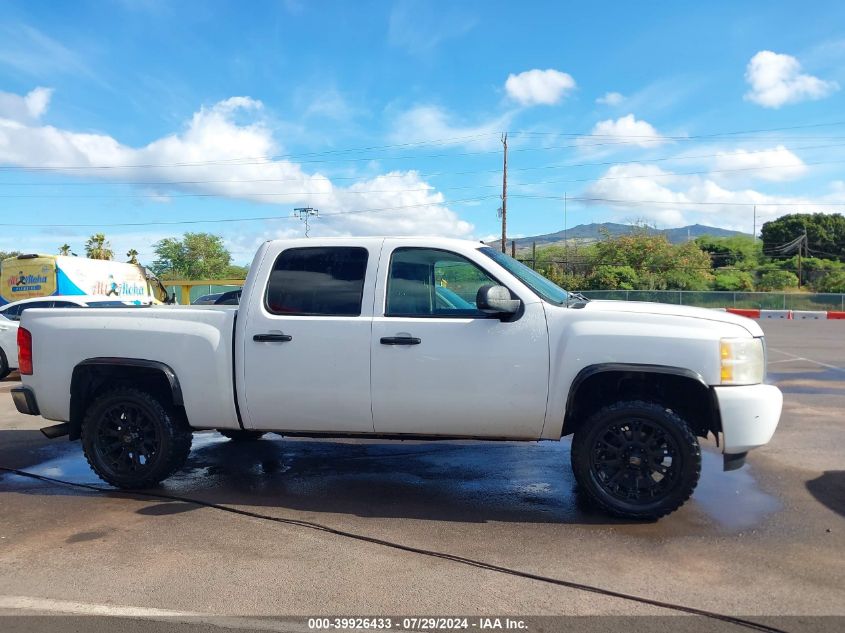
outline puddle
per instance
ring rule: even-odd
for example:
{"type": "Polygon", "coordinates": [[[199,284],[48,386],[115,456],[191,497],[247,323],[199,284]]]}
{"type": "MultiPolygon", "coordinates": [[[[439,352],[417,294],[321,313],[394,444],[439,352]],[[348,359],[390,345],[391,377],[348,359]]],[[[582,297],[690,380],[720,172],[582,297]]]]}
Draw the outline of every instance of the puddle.
{"type": "Polygon", "coordinates": [[[703,509],[705,513],[729,530],[747,529],[759,525],[764,517],[782,508],[781,503],[776,498],[761,491],[753,475],[753,467],[747,463],[742,469],[728,472],[722,471],[722,455],[702,450],[702,475],[692,499],[695,504],[703,509]]]}
{"type": "MultiPolygon", "coordinates": [[[[570,523],[608,525],[626,524],[593,510],[578,491],[569,466],[570,440],[554,443],[413,442],[375,443],[360,441],[333,442],[308,440],[284,440],[272,434],[257,442],[235,443],[213,432],[196,433],[188,465],[163,484],[162,491],[229,505],[275,507],[311,513],[345,513],[366,517],[387,517],[464,522],[570,523]]],[[[692,500],[676,514],[641,531],[642,536],[664,536],[679,530],[699,532],[714,522],[722,531],[740,531],[760,524],[766,516],[781,508],[780,501],[758,489],[751,466],[724,474],[721,455],[704,450],[702,476],[692,500]],[[711,521],[701,522],[702,514],[711,521]]],[[[104,485],[91,471],[77,443],[71,449],[26,470],[34,473],[85,484],[104,485]]],[[[12,475],[0,478],[3,488],[41,494],[74,494],[69,490],[12,475]]],[[[146,513],[149,517],[191,511],[186,507],[167,503],[146,513]]]]}

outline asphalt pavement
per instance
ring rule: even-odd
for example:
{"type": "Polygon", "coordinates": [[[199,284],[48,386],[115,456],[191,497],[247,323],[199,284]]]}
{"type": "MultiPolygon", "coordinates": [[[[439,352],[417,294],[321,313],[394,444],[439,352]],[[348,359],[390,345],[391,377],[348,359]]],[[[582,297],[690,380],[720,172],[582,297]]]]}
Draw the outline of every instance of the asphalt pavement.
{"type": "MultiPolygon", "coordinates": [[[[301,616],[531,616],[533,630],[553,630],[561,622],[537,616],[660,616],[648,628],[678,630],[686,622],[668,618],[668,609],[587,590],[591,587],[765,622],[785,630],[833,630],[845,620],[807,616],[845,616],[845,321],[763,321],[769,344],[769,377],[786,395],[782,422],[771,444],[750,454],[747,466],[736,472],[722,473],[720,457],[708,441],[701,482],[690,502],[679,511],[654,523],[625,522],[596,513],[578,494],[569,465],[570,441],[531,443],[329,441],[270,437],[248,444],[231,442],[213,432],[197,433],[188,466],[153,492],[184,498],[179,500],[86,490],[5,474],[0,477],[0,610],[7,630],[63,628],[56,616],[74,614],[76,625],[107,630],[112,618],[132,617],[196,627],[254,625],[258,629],[308,628],[301,616]],[[525,574],[572,583],[562,586],[525,574]],[[243,511],[237,514],[190,500],[243,511]],[[268,615],[294,619],[266,621],[268,615]]],[[[0,384],[0,465],[80,484],[103,485],[88,468],[78,442],[48,441],[37,430],[45,421],[16,413],[7,392],[16,383],[14,375],[0,384]]]]}

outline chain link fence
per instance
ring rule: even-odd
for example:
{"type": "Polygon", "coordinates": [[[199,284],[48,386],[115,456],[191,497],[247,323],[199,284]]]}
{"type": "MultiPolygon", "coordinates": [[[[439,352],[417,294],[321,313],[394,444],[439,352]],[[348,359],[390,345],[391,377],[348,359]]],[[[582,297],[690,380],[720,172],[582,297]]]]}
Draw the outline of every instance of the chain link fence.
{"type": "Polygon", "coordinates": [[[784,310],[798,310],[845,311],[845,294],[825,293],[745,292],[718,291],[636,290],[592,290],[579,292],[590,299],[636,301],[644,301],[712,308],[722,308],[727,307],[784,310]]]}

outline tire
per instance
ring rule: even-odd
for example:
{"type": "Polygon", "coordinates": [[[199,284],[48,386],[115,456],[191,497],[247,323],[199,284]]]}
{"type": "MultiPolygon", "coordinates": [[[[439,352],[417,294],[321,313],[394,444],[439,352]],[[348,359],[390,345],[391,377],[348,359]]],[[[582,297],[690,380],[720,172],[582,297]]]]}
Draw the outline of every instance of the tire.
{"type": "Polygon", "coordinates": [[[674,412],[656,403],[640,401],[622,401],[601,409],[589,417],[576,431],[571,450],[572,467],[577,483],[595,505],[608,514],[626,519],[655,520],[677,510],[689,499],[699,480],[701,468],[701,453],[697,438],[683,419],[674,412]]]}
{"type": "Polygon", "coordinates": [[[11,372],[11,370],[8,364],[7,358],[5,354],[1,348],[0,351],[0,380],[4,380],[11,372]]]}
{"type": "Polygon", "coordinates": [[[231,440],[239,442],[250,441],[255,441],[261,439],[265,434],[265,432],[259,431],[232,429],[218,429],[218,432],[231,440]]]}
{"type": "Polygon", "coordinates": [[[150,393],[132,387],[118,387],[99,396],[89,407],[83,420],[81,439],[85,456],[91,468],[105,482],[123,489],[140,489],[153,487],[184,466],[191,448],[192,432],[185,419],[150,393]]]}

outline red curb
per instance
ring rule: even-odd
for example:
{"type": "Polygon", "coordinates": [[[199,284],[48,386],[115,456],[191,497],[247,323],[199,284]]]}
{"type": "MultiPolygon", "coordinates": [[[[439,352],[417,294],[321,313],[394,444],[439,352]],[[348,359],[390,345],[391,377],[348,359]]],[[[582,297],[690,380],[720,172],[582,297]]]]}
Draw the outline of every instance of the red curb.
{"type": "Polygon", "coordinates": [[[759,319],[760,317],[760,310],[758,309],[727,308],[726,311],[730,313],[750,318],[759,319]]]}

